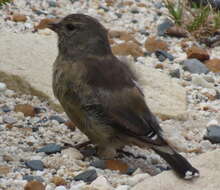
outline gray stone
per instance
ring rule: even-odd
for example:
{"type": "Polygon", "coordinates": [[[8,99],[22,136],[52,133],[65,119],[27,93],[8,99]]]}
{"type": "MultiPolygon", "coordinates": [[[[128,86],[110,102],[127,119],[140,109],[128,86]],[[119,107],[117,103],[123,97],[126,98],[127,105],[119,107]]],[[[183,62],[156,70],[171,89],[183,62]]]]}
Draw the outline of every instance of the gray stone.
{"type": "Polygon", "coordinates": [[[44,182],[44,179],[40,176],[24,175],[26,176],[23,176],[23,180],[31,181],[36,180],[34,181],[44,182]]]}
{"type": "Polygon", "coordinates": [[[169,28],[174,25],[172,21],[168,19],[165,19],[162,23],[158,25],[157,30],[157,34],[160,36],[164,36],[168,28],[169,28]]]}
{"type": "Polygon", "coordinates": [[[65,123],[65,120],[61,117],[57,115],[53,115],[48,118],[51,120],[55,120],[59,122],[60,124],[65,123]]]}
{"type": "Polygon", "coordinates": [[[168,60],[173,61],[174,59],[174,57],[169,53],[165,51],[161,50],[157,50],[156,49],[155,54],[161,62],[160,57],[162,57],[163,61],[166,59],[170,59],[168,60]]]}
{"type": "Polygon", "coordinates": [[[38,170],[43,171],[44,169],[44,165],[42,161],[40,160],[29,160],[31,161],[27,161],[26,160],[25,165],[32,170],[38,170]]]}
{"type": "Polygon", "coordinates": [[[84,172],[83,172],[76,176],[74,178],[75,181],[78,181],[83,180],[81,181],[87,182],[89,183],[93,181],[97,178],[97,174],[96,170],[88,170],[84,172]]]}
{"type": "Polygon", "coordinates": [[[4,117],[3,115],[3,122],[7,123],[8,124],[13,124],[17,122],[17,119],[13,117],[5,115],[4,117]]]}
{"type": "Polygon", "coordinates": [[[171,77],[176,78],[180,78],[180,70],[178,69],[177,69],[170,71],[169,74],[171,77]]]}
{"type": "Polygon", "coordinates": [[[97,160],[90,163],[90,165],[94,167],[102,169],[106,169],[106,165],[104,160],[97,160]]]}
{"type": "Polygon", "coordinates": [[[208,140],[212,143],[220,143],[220,126],[218,125],[211,125],[211,126],[207,128],[207,133],[204,137],[204,139],[208,140]]]}
{"type": "Polygon", "coordinates": [[[188,60],[184,60],[182,63],[183,67],[183,70],[188,71],[191,73],[195,73],[200,74],[202,73],[207,74],[209,71],[209,69],[202,63],[198,60],[196,59],[186,59],[188,60]]]}
{"type": "Polygon", "coordinates": [[[1,110],[6,113],[11,111],[11,109],[6,105],[5,105],[1,107],[1,110]]]}
{"type": "Polygon", "coordinates": [[[47,154],[51,154],[59,152],[61,152],[61,146],[53,143],[51,144],[49,144],[41,148],[36,151],[37,153],[41,152],[45,152],[47,154]]]}

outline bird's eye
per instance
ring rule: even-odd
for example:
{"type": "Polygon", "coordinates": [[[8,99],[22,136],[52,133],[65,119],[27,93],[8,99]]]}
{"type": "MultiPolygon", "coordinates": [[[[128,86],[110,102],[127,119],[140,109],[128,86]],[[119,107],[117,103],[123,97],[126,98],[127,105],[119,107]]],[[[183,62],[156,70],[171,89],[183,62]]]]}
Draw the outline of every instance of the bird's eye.
{"type": "Polygon", "coordinates": [[[77,27],[75,25],[71,24],[66,24],[66,28],[70,31],[72,31],[76,30],[77,27]]]}

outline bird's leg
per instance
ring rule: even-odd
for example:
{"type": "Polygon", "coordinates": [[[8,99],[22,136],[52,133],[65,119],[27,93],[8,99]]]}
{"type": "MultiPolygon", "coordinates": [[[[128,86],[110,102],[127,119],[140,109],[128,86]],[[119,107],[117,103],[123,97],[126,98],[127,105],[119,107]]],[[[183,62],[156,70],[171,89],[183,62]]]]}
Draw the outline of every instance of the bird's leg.
{"type": "Polygon", "coordinates": [[[64,148],[69,148],[70,147],[74,148],[79,149],[83,148],[92,143],[91,142],[89,139],[88,141],[74,145],[67,143],[64,144],[64,148]]]}

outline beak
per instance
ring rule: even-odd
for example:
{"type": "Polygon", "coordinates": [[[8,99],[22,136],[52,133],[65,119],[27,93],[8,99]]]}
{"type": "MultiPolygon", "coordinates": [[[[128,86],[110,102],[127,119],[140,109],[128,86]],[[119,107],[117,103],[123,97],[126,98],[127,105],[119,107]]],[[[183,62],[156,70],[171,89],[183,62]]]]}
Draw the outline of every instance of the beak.
{"type": "Polygon", "coordinates": [[[54,21],[56,22],[51,22],[47,24],[47,27],[55,32],[57,32],[60,27],[60,22],[58,21],[54,21]]]}

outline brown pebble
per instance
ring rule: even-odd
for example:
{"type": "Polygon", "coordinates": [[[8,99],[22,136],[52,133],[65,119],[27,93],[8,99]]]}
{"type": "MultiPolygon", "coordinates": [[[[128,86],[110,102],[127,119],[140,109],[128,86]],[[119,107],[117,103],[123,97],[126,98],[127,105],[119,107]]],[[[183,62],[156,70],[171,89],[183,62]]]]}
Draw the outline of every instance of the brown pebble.
{"type": "Polygon", "coordinates": [[[178,26],[173,26],[169,28],[168,29],[166,32],[167,35],[174,37],[179,37],[177,38],[183,37],[187,37],[188,35],[187,31],[184,29],[178,26]]]}
{"type": "Polygon", "coordinates": [[[164,69],[164,65],[162,64],[156,64],[155,67],[157,69],[164,69]]]}
{"type": "Polygon", "coordinates": [[[164,41],[159,39],[155,39],[157,38],[153,36],[154,37],[148,37],[148,38],[145,43],[145,47],[148,52],[152,53],[156,51],[157,50],[163,50],[167,51],[169,49],[167,43],[164,41]]]}
{"type": "Polygon", "coordinates": [[[187,49],[186,54],[187,52],[187,58],[195,58],[201,61],[203,61],[208,60],[210,56],[209,57],[208,51],[202,48],[196,46],[192,46],[192,47],[187,49]]]}
{"type": "Polygon", "coordinates": [[[66,182],[63,178],[58,176],[54,176],[51,180],[51,182],[55,184],[56,186],[65,185],[66,183],[66,182]]]}
{"type": "Polygon", "coordinates": [[[35,116],[36,112],[33,106],[29,104],[17,104],[15,107],[14,111],[17,112],[22,112],[23,113],[25,117],[30,116],[32,117],[35,116]]]}
{"type": "Polygon", "coordinates": [[[0,175],[7,175],[10,171],[10,167],[4,165],[0,165],[0,175]]]}
{"type": "Polygon", "coordinates": [[[123,55],[121,56],[131,55],[135,57],[143,56],[144,54],[144,53],[141,48],[141,47],[136,44],[137,43],[131,42],[127,42],[119,44],[113,46],[112,49],[113,53],[117,55],[123,55]]]}
{"type": "Polygon", "coordinates": [[[128,169],[128,165],[125,163],[119,160],[106,160],[105,165],[106,163],[106,169],[115,170],[121,171],[119,172],[121,173],[125,173],[123,174],[127,173],[128,169]]]}
{"type": "Polygon", "coordinates": [[[220,72],[220,59],[216,58],[209,60],[205,62],[205,65],[213,72],[220,72]]]}
{"type": "Polygon", "coordinates": [[[25,15],[21,14],[13,14],[12,19],[14,22],[26,22],[27,18],[25,15]]]}
{"type": "Polygon", "coordinates": [[[41,182],[37,181],[30,181],[25,185],[24,190],[45,190],[45,187],[41,182]]]}

